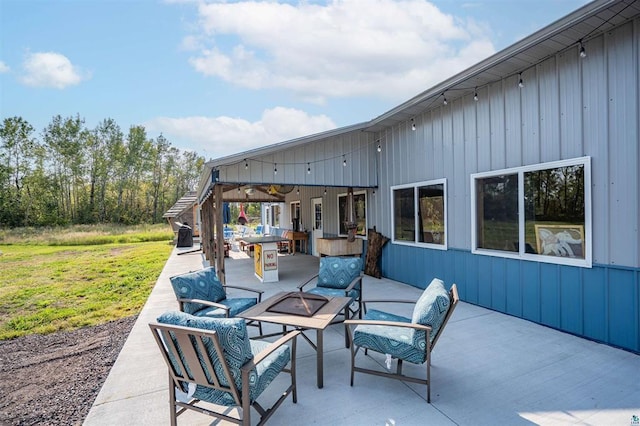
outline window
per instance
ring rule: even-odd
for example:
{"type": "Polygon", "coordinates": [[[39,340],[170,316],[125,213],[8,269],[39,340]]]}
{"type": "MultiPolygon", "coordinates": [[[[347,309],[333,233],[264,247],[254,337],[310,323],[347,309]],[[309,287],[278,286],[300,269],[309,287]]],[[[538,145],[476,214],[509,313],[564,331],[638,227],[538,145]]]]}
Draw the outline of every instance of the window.
{"type": "Polygon", "coordinates": [[[391,188],[393,232],[392,239],[393,243],[416,244],[441,249],[447,249],[447,224],[446,201],[446,180],[442,179],[408,185],[395,186],[391,188]]]}
{"type": "Polygon", "coordinates": [[[301,227],[300,205],[300,201],[295,201],[290,203],[290,210],[291,228],[295,231],[300,231],[301,227]]]}
{"type": "MultiPolygon", "coordinates": [[[[354,202],[355,220],[357,225],[356,234],[358,236],[366,237],[367,228],[366,213],[366,191],[354,192],[354,202]]],[[[338,207],[339,229],[339,235],[346,236],[347,232],[346,223],[348,219],[347,202],[347,194],[338,194],[338,207]]]]}
{"type": "Polygon", "coordinates": [[[472,252],[507,257],[528,258],[546,262],[591,267],[591,239],[590,158],[584,158],[542,164],[503,171],[476,174],[471,176],[473,221],[472,252]]]}

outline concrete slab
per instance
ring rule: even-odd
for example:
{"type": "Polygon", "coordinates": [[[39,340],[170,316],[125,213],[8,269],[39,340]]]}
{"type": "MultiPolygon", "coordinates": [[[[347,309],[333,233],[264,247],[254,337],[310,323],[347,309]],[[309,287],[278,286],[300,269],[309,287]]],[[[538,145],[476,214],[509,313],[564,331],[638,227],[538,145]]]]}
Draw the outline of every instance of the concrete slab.
{"type": "MultiPolygon", "coordinates": [[[[520,319],[461,302],[452,317],[433,354],[432,369],[432,404],[426,403],[426,387],[363,374],[356,374],[354,386],[349,385],[350,351],[344,347],[344,326],[334,324],[325,333],[325,368],[324,389],[317,389],[315,381],[315,353],[303,339],[298,339],[298,404],[293,404],[289,398],[277,411],[269,423],[279,425],[317,424],[386,425],[514,425],[545,424],[633,425],[633,416],[640,416],[640,356],[583,339],[520,319]]],[[[168,424],[169,418],[167,370],[147,325],[163,312],[178,309],[169,281],[171,275],[202,268],[206,263],[200,253],[178,255],[182,250],[174,249],[84,423],[88,426],[123,424],[147,425],[168,424]]],[[[318,259],[311,255],[279,256],[280,282],[261,284],[253,274],[253,259],[238,251],[232,251],[226,262],[227,283],[265,289],[265,298],[280,291],[290,291],[318,271],[318,259]]],[[[377,279],[366,276],[364,286],[364,299],[417,299],[423,290],[386,279],[377,279]]],[[[178,419],[179,424],[200,425],[212,424],[213,418],[189,412],[178,419]]],[[[384,356],[373,354],[368,357],[359,356],[359,362],[380,367],[384,366],[384,356]]],[[[282,390],[275,381],[264,396],[267,403],[277,397],[282,390]]],[[[404,363],[404,372],[424,375],[425,367],[404,363]]],[[[394,313],[411,316],[412,306],[395,305],[394,313]]],[[[278,330],[277,326],[265,325],[265,329],[278,330]]]]}

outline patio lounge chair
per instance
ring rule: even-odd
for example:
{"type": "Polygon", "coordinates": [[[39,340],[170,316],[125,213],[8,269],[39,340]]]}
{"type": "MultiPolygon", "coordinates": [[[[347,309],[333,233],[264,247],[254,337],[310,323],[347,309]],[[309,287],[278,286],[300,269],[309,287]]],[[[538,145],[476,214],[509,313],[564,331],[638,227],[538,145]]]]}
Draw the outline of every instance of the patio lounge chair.
{"type": "MultiPolygon", "coordinates": [[[[263,291],[239,286],[225,285],[220,282],[214,267],[208,267],[199,271],[195,271],[171,277],[170,281],[179,305],[179,310],[199,317],[222,318],[229,318],[261,302],[263,291]],[[227,289],[235,289],[255,293],[257,297],[227,298],[227,289]]],[[[259,329],[260,335],[262,335],[261,322],[256,324],[259,329]]]]}
{"type": "Polygon", "coordinates": [[[293,403],[297,403],[296,374],[296,338],[299,332],[294,330],[273,343],[249,339],[245,322],[240,319],[227,319],[203,318],[180,312],[169,312],[160,316],[155,323],[148,324],[168,366],[169,376],[170,416],[172,426],[177,425],[177,417],[188,409],[237,424],[251,425],[251,406],[260,414],[259,425],[263,425],[288,396],[292,394],[293,403]],[[270,408],[264,409],[257,399],[270,384],[282,371],[291,375],[291,383],[270,408]],[[239,407],[236,414],[229,407],[239,407]]]}
{"type": "Polygon", "coordinates": [[[319,272],[304,283],[298,286],[299,290],[304,291],[304,287],[316,280],[316,286],[306,292],[329,297],[351,297],[358,305],[357,309],[353,310],[348,306],[345,313],[347,319],[355,317],[356,313],[362,319],[362,298],[363,262],[362,258],[356,257],[320,257],[319,272]]]}
{"type": "MultiPolygon", "coordinates": [[[[354,382],[354,373],[359,372],[427,385],[427,402],[430,403],[431,384],[430,375],[431,353],[434,347],[459,300],[456,284],[447,292],[442,281],[435,277],[415,304],[412,319],[373,309],[368,310],[363,320],[344,321],[348,328],[348,334],[351,344],[351,387],[354,382]],[[387,355],[387,369],[392,369],[389,357],[397,359],[397,368],[395,373],[364,368],[354,365],[359,348],[363,348],[366,356],[368,349],[387,355]],[[420,364],[426,363],[426,379],[402,375],[402,361],[420,364]]],[[[371,303],[415,303],[407,300],[392,300],[380,301],[365,301],[365,305],[371,303]]]]}

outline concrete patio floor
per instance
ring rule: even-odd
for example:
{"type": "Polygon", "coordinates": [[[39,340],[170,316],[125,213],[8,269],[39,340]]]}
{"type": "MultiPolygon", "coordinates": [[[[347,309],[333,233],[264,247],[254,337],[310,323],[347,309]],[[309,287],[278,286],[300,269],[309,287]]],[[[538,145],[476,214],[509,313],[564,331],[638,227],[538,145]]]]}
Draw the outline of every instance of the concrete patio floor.
{"type": "MultiPolygon", "coordinates": [[[[431,374],[432,382],[431,404],[426,403],[426,387],[363,374],[356,374],[354,386],[349,385],[350,354],[344,346],[344,326],[332,324],[325,333],[324,389],[316,388],[315,354],[304,339],[298,339],[297,371],[298,403],[294,405],[289,397],[268,422],[274,425],[525,425],[532,424],[555,425],[577,424],[594,425],[638,425],[640,414],[640,356],[470,304],[460,302],[433,353],[431,374]]],[[[88,426],[117,425],[169,425],[168,385],[167,370],[147,325],[163,312],[178,308],[168,277],[208,265],[200,252],[178,255],[187,250],[175,248],[162,271],[121,352],[84,422],[88,426]]],[[[237,250],[226,261],[227,283],[265,289],[264,299],[280,291],[290,291],[318,271],[318,258],[309,255],[279,256],[280,282],[262,284],[253,276],[253,260],[237,250]]],[[[423,290],[390,280],[364,276],[364,299],[404,298],[417,299],[423,290]]],[[[186,413],[178,418],[178,424],[191,425],[222,424],[209,417],[194,413],[186,413]]],[[[262,396],[269,402],[277,397],[285,386],[276,380],[262,396]]],[[[365,357],[359,353],[360,363],[384,365],[384,356],[365,357]]],[[[424,367],[405,363],[404,373],[424,375],[424,367]]],[[[411,316],[410,308],[397,305],[396,313],[411,316]]],[[[258,415],[252,410],[253,424],[257,423],[258,415]]],[[[425,284],[433,278],[425,275],[425,284]]]]}

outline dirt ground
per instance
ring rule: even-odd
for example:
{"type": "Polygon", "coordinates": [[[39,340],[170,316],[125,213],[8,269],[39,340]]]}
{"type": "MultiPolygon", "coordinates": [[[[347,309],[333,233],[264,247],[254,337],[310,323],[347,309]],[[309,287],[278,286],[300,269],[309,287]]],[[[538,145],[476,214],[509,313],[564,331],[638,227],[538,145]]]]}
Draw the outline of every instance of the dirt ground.
{"type": "Polygon", "coordinates": [[[93,327],[89,327],[69,332],[62,332],[45,335],[32,335],[0,342],[0,421],[0,425],[81,425],[116,359],[137,317],[133,316],[93,327]]]}

